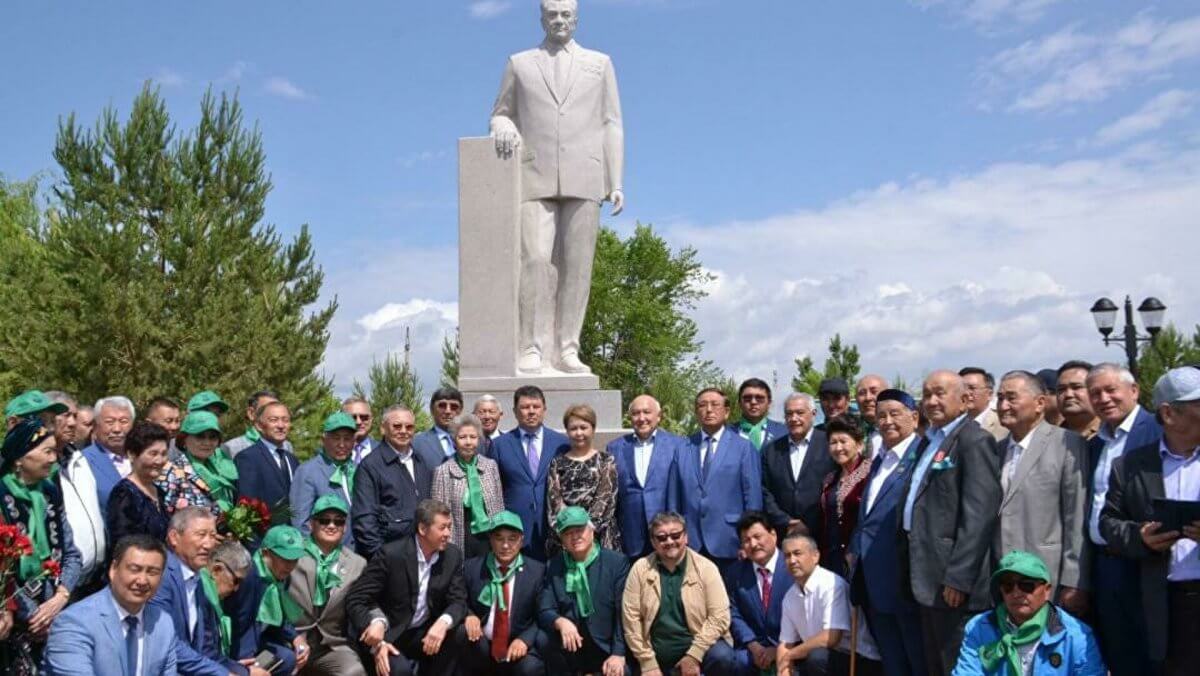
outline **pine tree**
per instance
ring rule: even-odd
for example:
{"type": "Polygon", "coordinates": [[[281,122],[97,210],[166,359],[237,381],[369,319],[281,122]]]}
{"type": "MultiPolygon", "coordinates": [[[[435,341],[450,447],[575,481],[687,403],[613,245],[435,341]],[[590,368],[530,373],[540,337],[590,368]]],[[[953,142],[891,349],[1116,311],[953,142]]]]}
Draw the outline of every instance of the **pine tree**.
{"type": "Polygon", "coordinates": [[[850,387],[852,396],[854,386],[861,370],[859,350],[855,344],[843,345],[840,334],[836,334],[828,343],[829,356],[825,361],[823,370],[818,371],[815,367],[812,358],[808,356],[799,357],[794,360],[797,372],[791,383],[793,391],[811,394],[815,397],[818,393],[820,382],[828,378],[843,378],[850,387]]]}
{"type": "Polygon", "coordinates": [[[457,387],[459,375],[459,332],[456,327],[453,342],[448,335],[444,336],[442,346],[441,385],[448,387],[457,387]]]}

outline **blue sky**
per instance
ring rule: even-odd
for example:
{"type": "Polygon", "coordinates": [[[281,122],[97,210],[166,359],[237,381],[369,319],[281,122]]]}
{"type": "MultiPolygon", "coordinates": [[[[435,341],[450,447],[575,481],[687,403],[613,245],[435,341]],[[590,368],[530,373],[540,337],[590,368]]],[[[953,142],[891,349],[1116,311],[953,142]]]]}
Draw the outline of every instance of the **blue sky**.
{"type": "MultiPolygon", "coordinates": [[[[824,356],[824,344],[835,330],[861,347],[866,369],[913,379],[934,368],[976,363],[995,370],[1052,366],[1070,357],[1119,358],[1119,351],[1101,346],[1086,310],[1099,295],[1158,295],[1170,307],[1167,318],[1189,328],[1200,320],[1194,273],[1200,226],[1200,9],[1192,2],[1140,3],[1072,0],[901,0],[872,3],[704,0],[582,0],[579,42],[612,55],[617,70],[626,122],[628,209],[610,224],[627,233],[636,221],[652,223],[677,247],[690,243],[717,277],[696,314],[707,355],[733,375],[790,378],[795,355],[824,356]]],[[[436,377],[440,339],[457,321],[456,138],[483,134],[506,56],[540,42],[536,0],[408,2],[9,3],[0,26],[6,69],[0,100],[0,174],[17,179],[55,170],[51,154],[57,118],[72,111],[90,121],[108,104],[125,113],[143,80],[157,81],[180,128],[193,124],[205,88],[238,90],[248,118],[260,124],[276,189],[268,201],[268,219],[286,233],[310,224],[330,294],[341,302],[324,368],[343,390],[412,329],[416,364],[430,384],[436,377]]]]}

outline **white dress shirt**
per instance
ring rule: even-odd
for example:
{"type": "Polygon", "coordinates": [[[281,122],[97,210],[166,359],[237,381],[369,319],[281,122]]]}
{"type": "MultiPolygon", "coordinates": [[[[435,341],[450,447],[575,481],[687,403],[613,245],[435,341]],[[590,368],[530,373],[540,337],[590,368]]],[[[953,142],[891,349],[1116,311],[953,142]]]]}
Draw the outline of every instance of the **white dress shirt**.
{"type": "Polygon", "coordinates": [[[801,469],[810,447],[813,430],[810,428],[803,439],[797,443],[789,437],[789,457],[793,479],[795,481],[799,479],[801,469]]]}
{"type": "MultiPolygon", "coordinates": [[[[431,575],[432,566],[436,564],[440,558],[440,552],[434,552],[427,561],[418,538],[416,544],[418,579],[418,592],[413,615],[409,628],[421,626],[428,618],[429,613],[428,602],[428,588],[431,575]]],[[[448,626],[453,623],[452,616],[444,613],[437,620],[445,622],[448,626]]]]}
{"type": "MultiPolygon", "coordinates": [[[[1200,449],[1193,450],[1192,454],[1186,458],[1172,453],[1167,446],[1165,438],[1160,441],[1159,451],[1163,466],[1163,474],[1164,494],[1167,499],[1193,501],[1200,500],[1200,449]]],[[[1182,536],[1171,548],[1169,566],[1167,579],[1172,582],[1195,581],[1200,579],[1200,546],[1195,541],[1182,536]]]]}
{"type": "Polygon", "coordinates": [[[400,462],[407,470],[410,476],[415,482],[415,477],[413,463],[413,450],[410,445],[405,453],[395,449],[394,449],[400,462]]]}
{"type": "Polygon", "coordinates": [[[647,479],[650,462],[654,450],[655,432],[651,433],[649,437],[643,440],[635,436],[633,447],[635,468],[635,472],[639,485],[645,487],[647,479]]]}
{"type": "Polygon", "coordinates": [[[132,470],[131,462],[127,456],[123,454],[117,454],[102,446],[99,447],[104,450],[109,459],[113,464],[122,479],[128,477],[132,470]]]}
{"type": "Polygon", "coordinates": [[[1137,405],[1111,434],[1106,424],[1101,424],[1097,434],[1105,442],[1094,472],[1092,506],[1088,527],[1091,540],[1096,544],[1102,546],[1107,544],[1099,529],[1100,515],[1104,507],[1112,465],[1115,460],[1123,455],[1128,436],[1140,409],[1137,405]]]}
{"type": "MultiPolygon", "coordinates": [[[[278,451],[280,447],[272,443],[265,438],[260,438],[260,440],[267,449],[279,468],[287,473],[290,480],[292,477],[292,469],[290,463],[285,460],[278,451]]],[[[285,445],[284,450],[287,450],[285,445]]]]}
{"type": "Polygon", "coordinates": [[[1023,452],[1027,451],[1033,434],[1033,429],[1019,441],[1015,441],[1010,434],[1007,445],[1006,454],[1001,471],[1001,482],[1003,494],[1007,494],[1019,463],[1023,452]]]}
{"type": "Polygon", "coordinates": [[[180,562],[186,597],[186,603],[185,608],[188,626],[188,636],[194,638],[197,620],[196,603],[196,595],[197,589],[200,579],[196,572],[191,569],[181,561],[180,562]]]}
{"type": "Polygon", "coordinates": [[[901,441],[893,448],[889,449],[885,448],[881,450],[882,458],[879,470],[869,481],[866,499],[866,513],[869,513],[884,484],[897,467],[916,437],[915,432],[901,441]]]}
{"type": "MultiPolygon", "coordinates": [[[[839,630],[843,633],[836,650],[848,655],[850,651],[850,616],[851,608],[848,597],[849,584],[839,576],[824,568],[817,566],[803,586],[796,581],[788,591],[783,602],[780,639],[781,643],[798,643],[811,639],[826,630],[839,630]]],[[[869,659],[879,660],[880,656],[863,619],[860,615],[858,625],[859,629],[857,653],[869,659]]]]}
{"type": "MultiPolygon", "coordinates": [[[[137,628],[137,635],[138,657],[135,674],[143,674],[145,657],[145,633],[144,608],[132,616],[138,619],[137,628]]],[[[122,644],[117,646],[117,651],[122,654],[125,650],[124,641],[128,634],[129,629],[124,620],[131,615],[111,595],[111,589],[109,593],[114,606],[117,610],[122,640],[122,644]]]]}
{"type": "Polygon", "coordinates": [[[701,442],[700,446],[701,458],[701,467],[703,467],[708,460],[706,456],[708,452],[708,447],[709,439],[712,439],[712,451],[715,455],[719,446],[719,443],[725,430],[725,426],[721,426],[714,435],[709,435],[705,432],[701,431],[701,442]]]}
{"type": "Polygon", "coordinates": [[[765,569],[767,572],[767,578],[773,581],[777,562],[778,564],[779,553],[778,548],[772,555],[768,562],[763,566],[755,565],[755,571],[756,583],[758,590],[760,599],[763,594],[763,575],[758,571],[765,569]]]}

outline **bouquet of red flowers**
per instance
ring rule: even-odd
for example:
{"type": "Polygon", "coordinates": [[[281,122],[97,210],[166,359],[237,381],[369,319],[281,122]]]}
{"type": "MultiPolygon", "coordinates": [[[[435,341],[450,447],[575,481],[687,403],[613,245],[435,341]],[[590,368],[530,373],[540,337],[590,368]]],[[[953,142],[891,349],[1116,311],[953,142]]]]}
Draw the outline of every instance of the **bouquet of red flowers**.
{"type": "MultiPolygon", "coordinates": [[[[21,561],[24,557],[32,555],[32,543],[17,525],[0,524],[0,592],[4,599],[3,605],[11,610],[11,603],[16,592],[15,578],[19,570],[21,561]]],[[[48,577],[55,584],[61,573],[61,564],[53,559],[42,562],[39,574],[25,581],[25,586],[32,587],[48,577]]]]}
{"type": "Polygon", "coordinates": [[[236,505],[222,514],[219,521],[218,528],[220,532],[230,534],[240,541],[249,541],[266,533],[271,524],[271,511],[263,501],[257,499],[243,497],[238,499],[236,505]]]}

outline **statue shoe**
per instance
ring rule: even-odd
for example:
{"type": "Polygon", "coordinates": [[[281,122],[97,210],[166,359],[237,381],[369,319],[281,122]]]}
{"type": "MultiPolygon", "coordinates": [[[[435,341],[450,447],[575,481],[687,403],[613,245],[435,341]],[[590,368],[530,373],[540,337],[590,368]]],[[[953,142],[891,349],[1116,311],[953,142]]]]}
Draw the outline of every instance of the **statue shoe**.
{"type": "Polygon", "coordinates": [[[584,374],[591,373],[590,367],[580,361],[577,352],[573,351],[569,351],[562,354],[558,364],[559,369],[565,373],[576,374],[584,374]]]}
{"type": "Polygon", "coordinates": [[[529,373],[540,373],[542,370],[542,361],[540,353],[534,350],[530,350],[523,354],[518,361],[517,366],[518,371],[529,373]]]}

